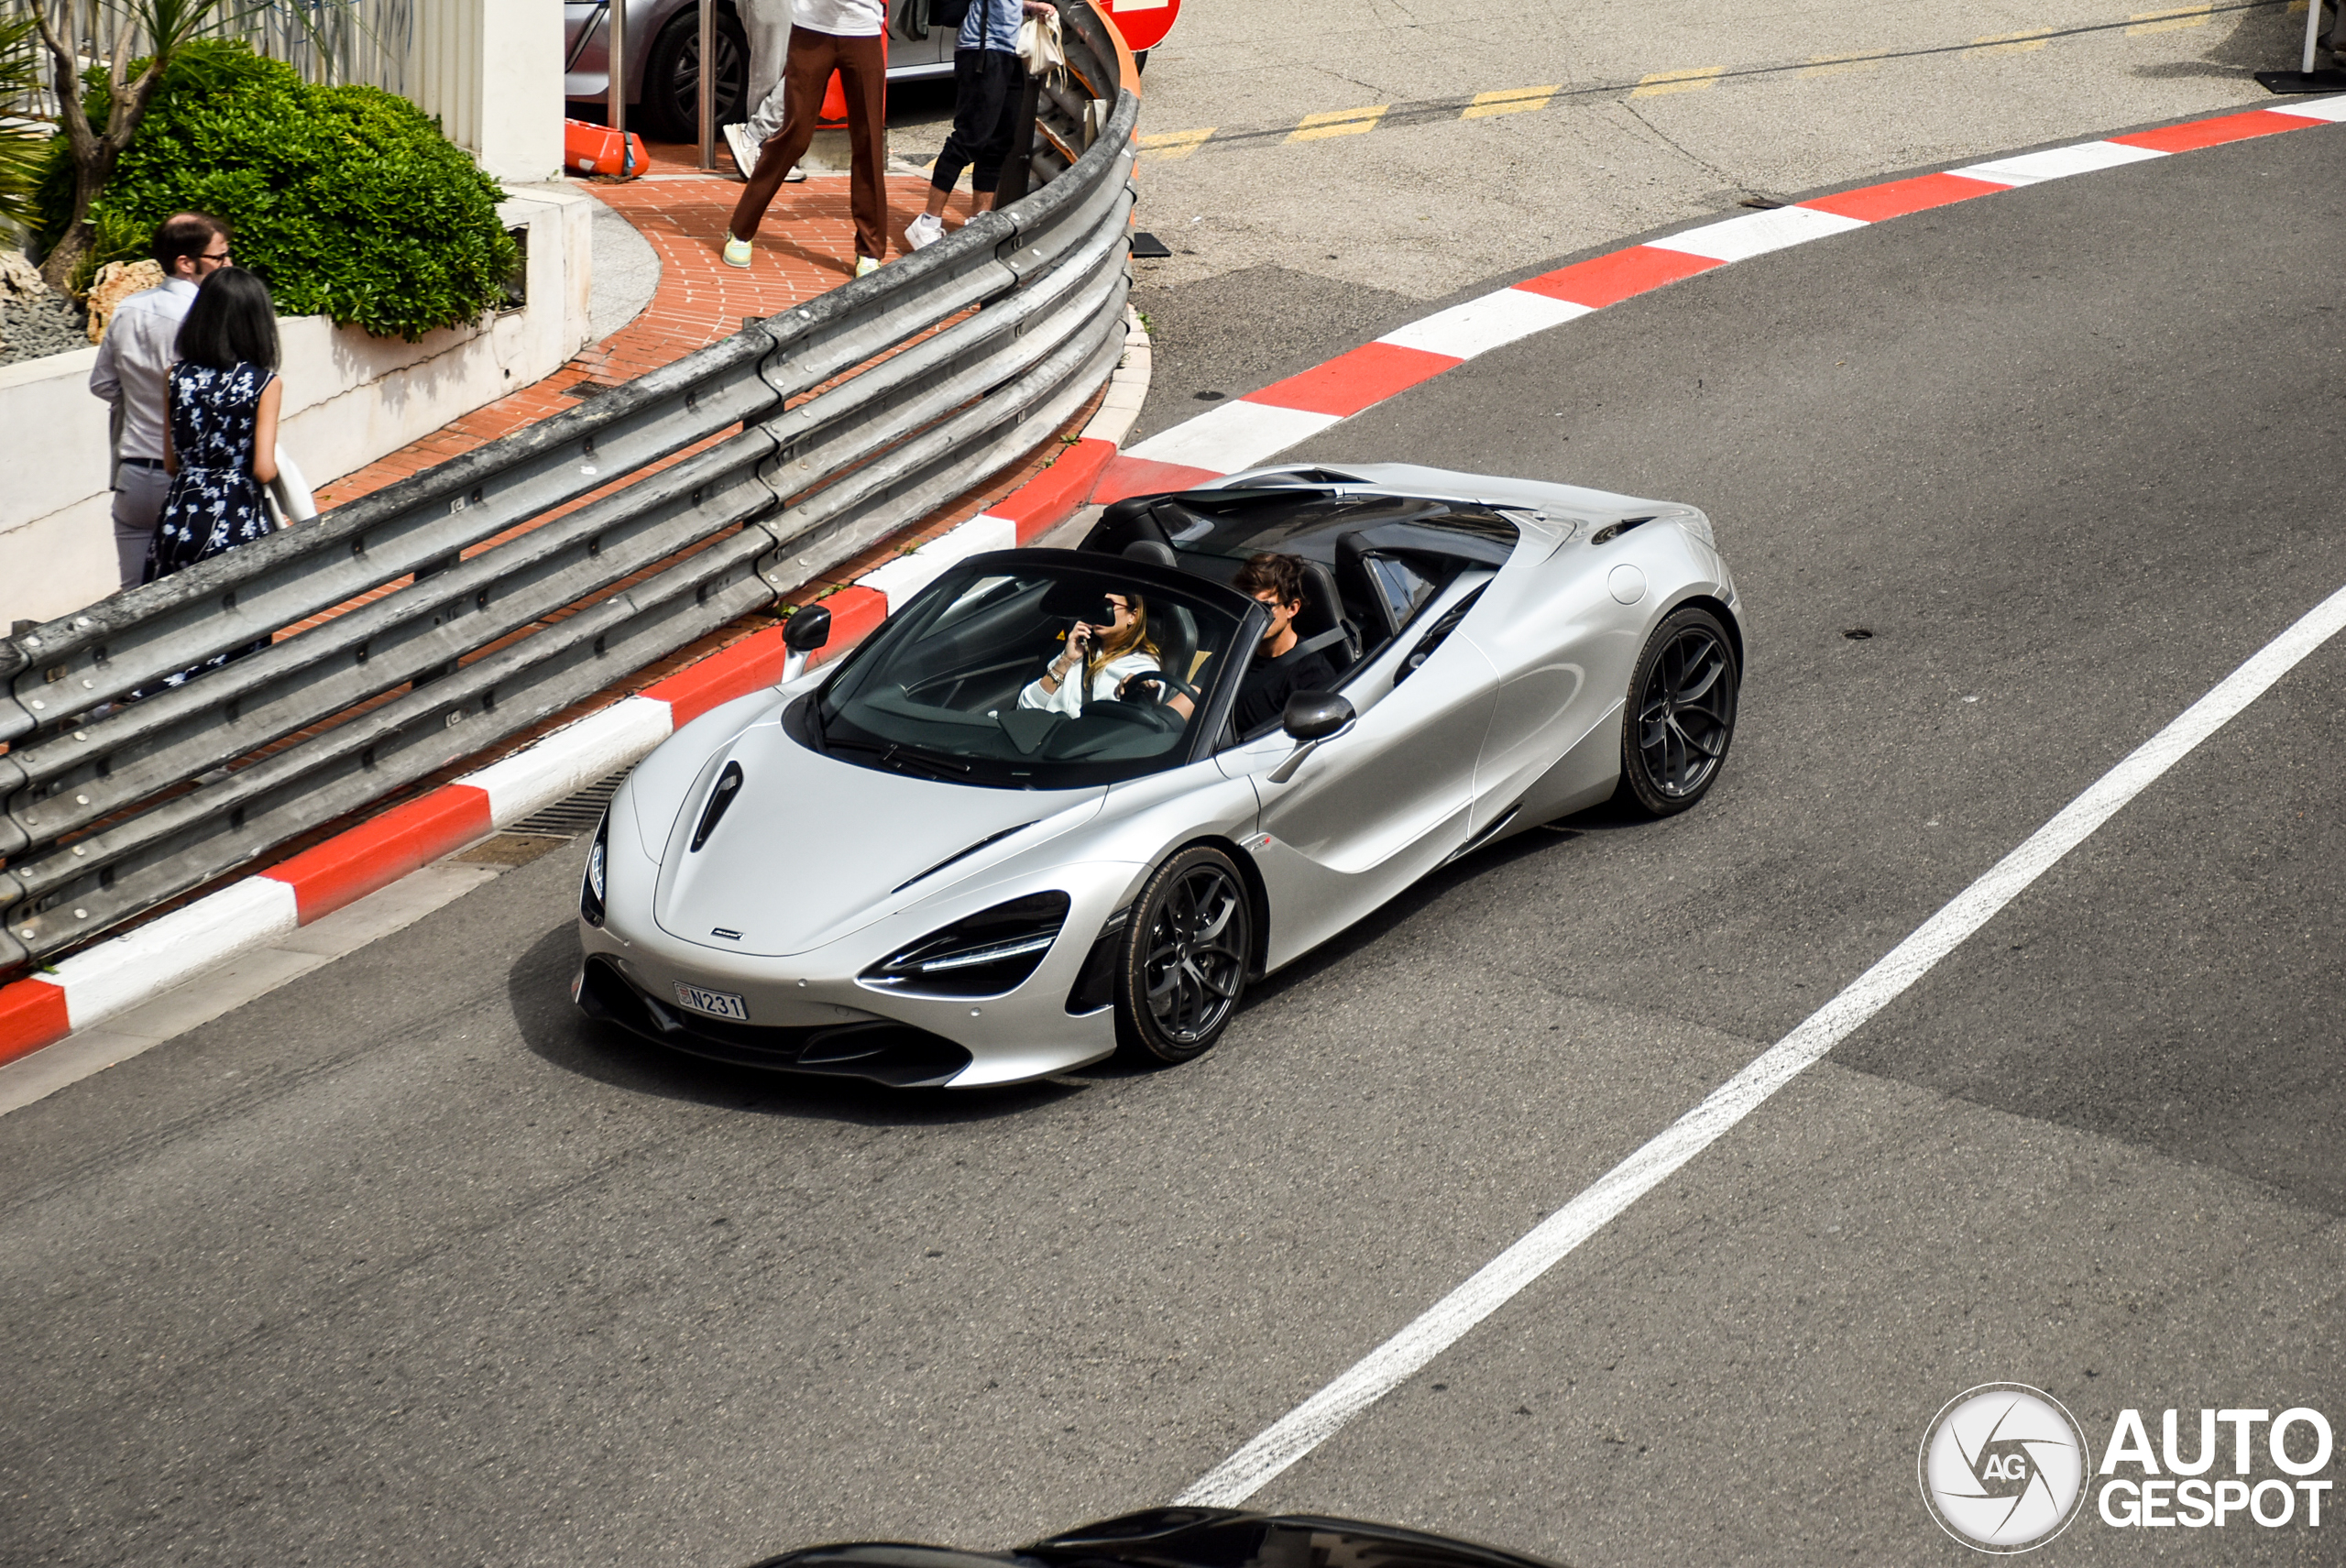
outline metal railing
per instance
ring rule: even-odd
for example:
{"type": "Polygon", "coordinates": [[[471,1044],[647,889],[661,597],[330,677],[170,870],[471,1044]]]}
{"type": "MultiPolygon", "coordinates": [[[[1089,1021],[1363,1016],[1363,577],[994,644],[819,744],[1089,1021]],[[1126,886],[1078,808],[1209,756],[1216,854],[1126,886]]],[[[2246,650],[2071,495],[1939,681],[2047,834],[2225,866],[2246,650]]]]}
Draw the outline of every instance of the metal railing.
{"type": "Polygon", "coordinates": [[[531,727],[787,592],[978,486],[1048,439],[1107,380],[1123,351],[1135,95],[1122,83],[1116,42],[1085,0],[1060,0],[1074,91],[1047,95],[1038,115],[1032,194],[971,222],[942,242],[532,427],[329,513],[0,641],[0,966],[49,958],[531,727]]]}

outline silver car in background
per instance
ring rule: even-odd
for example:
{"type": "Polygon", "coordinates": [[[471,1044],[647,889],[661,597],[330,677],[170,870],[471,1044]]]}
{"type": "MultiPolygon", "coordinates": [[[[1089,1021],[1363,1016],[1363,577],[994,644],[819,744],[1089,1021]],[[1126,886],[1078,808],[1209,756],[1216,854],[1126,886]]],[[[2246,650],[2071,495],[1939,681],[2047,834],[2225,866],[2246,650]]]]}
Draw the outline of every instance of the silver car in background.
{"type": "MultiPolygon", "coordinates": [[[[1002,551],[957,562],[834,667],[800,674],[701,716],[655,750],[619,789],[589,851],[574,998],[589,1014],[686,1052],[747,1065],[915,1085],[974,1086],[1036,1078],[1124,1051],[1141,1063],[1182,1062],[1216,1043],[1251,980],[1287,965],[1453,861],[1512,834],[1610,799],[1653,817],[1693,806],[1716,781],[1732,740],[1745,646],[1736,587],[1699,510],[1576,488],[1390,465],[1261,469],[1189,491],[1115,502],[1078,548],[1002,551]],[[1330,660],[1334,690],[1297,694],[1249,728],[1242,695],[1270,612],[1231,585],[1248,557],[1265,550],[1300,557],[1306,575],[1296,645],[1330,660]],[[1145,620],[1148,657],[1058,702],[1038,684],[1080,621],[1098,625],[1145,620]]],[[[802,665],[828,618],[800,611],[785,638],[802,665]]]]}
{"type": "MultiPolygon", "coordinates": [[[[685,141],[696,139],[699,61],[698,0],[619,0],[625,16],[630,126],[654,139],[685,141]]],[[[574,107],[597,111],[608,102],[609,0],[565,0],[565,92],[574,107]]],[[[892,82],[952,75],[953,32],[927,27],[930,0],[893,0],[890,5],[889,76],[892,82]]],[[[720,2],[715,15],[717,116],[719,126],[742,121],[753,104],[745,104],[750,55],[747,34],[735,5],[720,2]]]]}

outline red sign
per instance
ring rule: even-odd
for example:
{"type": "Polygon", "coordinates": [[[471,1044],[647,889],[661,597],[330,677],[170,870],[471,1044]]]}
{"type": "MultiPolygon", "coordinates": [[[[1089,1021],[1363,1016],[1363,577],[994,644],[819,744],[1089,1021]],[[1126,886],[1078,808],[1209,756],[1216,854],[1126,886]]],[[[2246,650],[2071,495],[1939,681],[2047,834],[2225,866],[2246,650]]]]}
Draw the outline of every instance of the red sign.
{"type": "Polygon", "coordinates": [[[1180,0],[1104,0],[1104,6],[1124,36],[1129,48],[1135,53],[1151,49],[1163,40],[1178,17],[1180,0]]]}

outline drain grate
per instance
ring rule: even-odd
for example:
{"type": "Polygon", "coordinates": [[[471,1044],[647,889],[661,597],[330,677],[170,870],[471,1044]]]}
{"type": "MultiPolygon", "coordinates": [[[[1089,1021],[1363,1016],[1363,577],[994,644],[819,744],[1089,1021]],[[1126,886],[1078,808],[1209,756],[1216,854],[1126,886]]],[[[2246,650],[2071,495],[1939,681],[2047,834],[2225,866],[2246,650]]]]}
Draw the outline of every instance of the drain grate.
{"type": "Polygon", "coordinates": [[[551,806],[502,828],[504,834],[526,837],[569,839],[592,830],[630,770],[625,768],[551,806]]]}

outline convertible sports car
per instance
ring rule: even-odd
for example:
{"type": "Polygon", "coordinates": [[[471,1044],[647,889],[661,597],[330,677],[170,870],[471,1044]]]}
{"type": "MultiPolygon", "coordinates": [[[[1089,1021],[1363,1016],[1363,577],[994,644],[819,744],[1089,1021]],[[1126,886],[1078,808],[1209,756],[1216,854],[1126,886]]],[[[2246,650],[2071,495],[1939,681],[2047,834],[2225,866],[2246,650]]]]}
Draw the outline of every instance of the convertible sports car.
{"type": "Polygon", "coordinates": [[[807,1548],[764,1560],[755,1568],[1554,1568],[1540,1559],[1449,1537],[1354,1519],[1310,1515],[1268,1516],[1234,1510],[1178,1507],[1154,1509],[1090,1524],[1003,1553],[983,1553],[901,1542],[861,1542],[807,1548]]]}
{"type": "Polygon", "coordinates": [[[1449,860],[1611,796],[1657,817],[1690,807],[1715,784],[1731,741],[1745,647],[1737,595],[1706,518],[1692,508],[1566,487],[1392,465],[1253,470],[1192,491],[1130,499],[1110,507],[1079,548],[1003,551],[957,562],[844,659],[804,672],[828,625],[818,609],[793,617],[784,683],[707,713],[665,741],[620,786],[594,840],[581,897],[579,1006],[659,1043],[724,1061],[907,1085],[992,1085],[1066,1070],[1124,1049],[1139,1061],[1180,1062],[1213,1046],[1251,980],[1292,961],[1449,860]],[[1264,716],[1274,607],[1231,586],[1258,551],[1300,557],[1305,588],[1284,671],[1316,653],[1334,673],[1264,716]]]}

